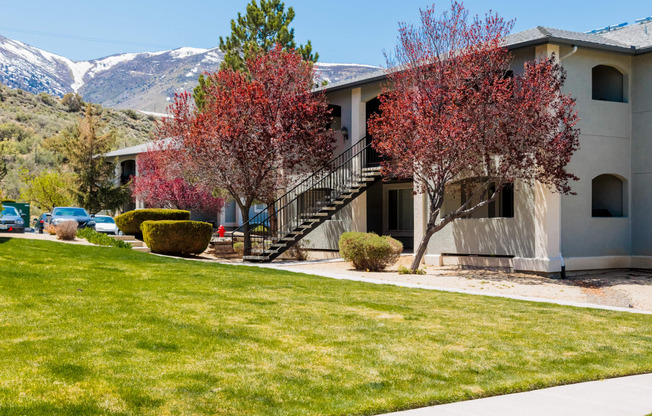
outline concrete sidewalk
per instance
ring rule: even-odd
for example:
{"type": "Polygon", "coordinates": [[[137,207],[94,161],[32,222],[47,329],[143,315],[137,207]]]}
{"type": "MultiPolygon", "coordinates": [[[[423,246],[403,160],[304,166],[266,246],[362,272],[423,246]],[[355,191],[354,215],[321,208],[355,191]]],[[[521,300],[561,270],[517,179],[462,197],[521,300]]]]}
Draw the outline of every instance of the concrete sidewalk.
{"type": "Polygon", "coordinates": [[[574,416],[645,416],[652,413],[652,374],[646,374],[554,387],[533,391],[447,404],[387,414],[383,416],[574,416]]]}

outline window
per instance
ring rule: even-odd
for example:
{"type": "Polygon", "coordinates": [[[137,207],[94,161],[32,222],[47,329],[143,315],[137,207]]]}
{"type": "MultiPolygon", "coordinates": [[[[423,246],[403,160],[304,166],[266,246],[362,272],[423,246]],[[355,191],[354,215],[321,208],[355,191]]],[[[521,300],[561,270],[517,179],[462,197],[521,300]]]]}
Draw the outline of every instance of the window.
{"type": "MultiPolygon", "coordinates": [[[[514,188],[512,183],[503,186],[503,188],[495,200],[489,203],[486,208],[480,208],[465,218],[514,218],[514,188]]],[[[468,181],[463,181],[461,184],[461,203],[460,205],[465,203],[469,193],[473,193],[473,189],[468,189],[472,186],[472,182],[468,181]]],[[[491,196],[495,191],[495,185],[492,184],[487,191],[487,197],[491,196]]],[[[479,204],[479,201],[474,202],[479,204]]]]}
{"type": "Polygon", "coordinates": [[[624,102],[624,77],[622,73],[614,67],[603,65],[598,65],[592,69],[592,96],[593,100],[598,100],[616,102],[624,102]]]}
{"type": "Polygon", "coordinates": [[[342,126],[341,117],[342,119],[342,111],[341,106],[337,105],[332,105],[332,104],[328,106],[331,111],[330,115],[332,118],[331,122],[328,127],[330,129],[336,131],[340,131],[342,126]]]}
{"type": "Polygon", "coordinates": [[[621,217],[625,216],[624,209],[624,190],[623,181],[619,178],[613,175],[607,174],[596,176],[592,181],[592,217],[621,217]]]}
{"type": "Polygon", "coordinates": [[[120,182],[122,185],[126,184],[130,181],[132,177],[136,175],[136,162],[133,160],[126,160],[121,163],[121,173],[120,182]]]}

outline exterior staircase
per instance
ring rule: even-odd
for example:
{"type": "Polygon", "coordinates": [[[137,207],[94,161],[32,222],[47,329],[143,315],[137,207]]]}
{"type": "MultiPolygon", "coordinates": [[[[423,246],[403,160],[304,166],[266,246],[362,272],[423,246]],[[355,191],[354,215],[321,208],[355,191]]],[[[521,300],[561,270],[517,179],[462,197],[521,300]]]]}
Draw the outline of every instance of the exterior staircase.
{"type": "Polygon", "coordinates": [[[382,178],[379,155],[373,150],[367,138],[363,138],[332,160],[327,165],[304,180],[233,232],[251,230],[251,254],[244,256],[243,260],[253,262],[270,262],[278,257],[364,192],[371,186],[382,178]]]}
{"type": "Polygon", "coordinates": [[[138,240],[132,235],[111,235],[112,238],[116,240],[120,240],[131,244],[133,250],[143,252],[151,252],[151,250],[147,247],[143,241],[138,240]]]}

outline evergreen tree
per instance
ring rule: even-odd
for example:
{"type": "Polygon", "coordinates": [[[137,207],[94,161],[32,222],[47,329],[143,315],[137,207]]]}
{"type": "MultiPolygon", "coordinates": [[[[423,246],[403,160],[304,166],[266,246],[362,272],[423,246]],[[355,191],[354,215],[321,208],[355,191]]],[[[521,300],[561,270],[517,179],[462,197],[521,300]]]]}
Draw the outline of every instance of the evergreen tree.
{"type": "Polygon", "coordinates": [[[102,135],[98,135],[98,131],[101,127],[97,119],[97,115],[92,105],[87,104],[84,115],[75,126],[62,130],[61,136],[48,140],[47,146],[60,153],[69,169],[75,174],[74,192],[78,203],[92,213],[104,210],[114,211],[128,201],[130,197],[128,186],[117,186],[113,180],[116,166],[102,155],[110,151],[116,140],[115,132],[111,131],[102,135]]]}
{"type": "MultiPolygon", "coordinates": [[[[291,6],[285,12],[285,4],[279,0],[260,0],[260,6],[256,0],[252,0],[247,6],[245,15],[238,14],[237,19],[231,19],[231,35],[226,38],[219,37],[219,48],[225,53],[223,62],[221,66],[238,71],[246,71],[245,62],[246,58],[261,51],[268,52],[277,44],[281,45],[285,51],[294,50],[301,55],[304,60],[316,63],[320,55],[312,52],[312,46],[309,40],[306,45],[297,46],[294,40],[294,29],[289,27],[296,14],[291,6]]],[[[194,89],[193,97],[198,108],[202,109],[204,105],[204,96],[208,79],[203,75],[199,75],[199,85],[194,89]]]]}

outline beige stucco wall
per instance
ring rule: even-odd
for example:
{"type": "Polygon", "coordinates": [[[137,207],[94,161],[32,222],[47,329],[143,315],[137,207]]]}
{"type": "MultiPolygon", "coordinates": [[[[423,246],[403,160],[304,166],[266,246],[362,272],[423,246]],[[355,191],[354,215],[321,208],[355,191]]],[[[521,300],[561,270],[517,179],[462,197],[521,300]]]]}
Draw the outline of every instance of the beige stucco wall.
{"type": "Polygon", "coordinates": [[[578,125],[581,131],[579,151],[574,155],[568,169],[580,179],[571,185],[577,195],[563,196],[561,200],[562,208],[561,249],[564,257],[607,256],[627,255],[631,254],[631,219],[628,187],[631,183],[631,104],[628,79],[631,79],[631,57],[627,55],[580,48],[575,53],[561,62],[568,73],[564,91],[575,97],[580,121],[578,125]],[[624,200],[625,218],[592,218],[592,180],[600,174],[613,174],[624,179],[625,198],[624,200]],[[608,65],[619,69],[625,76],[625,97],[626,103],[592,100],[592,68],[598,65],[608,65]]]}
{"type": "Polygon", "coordinates": [[[632,59],[631,93],[632,101],[632,149],[631,204],[632,234],[632,254],[642,256],[652,256],[652,114],[652,52],[644,55],[637,56],[632,59]]]}

